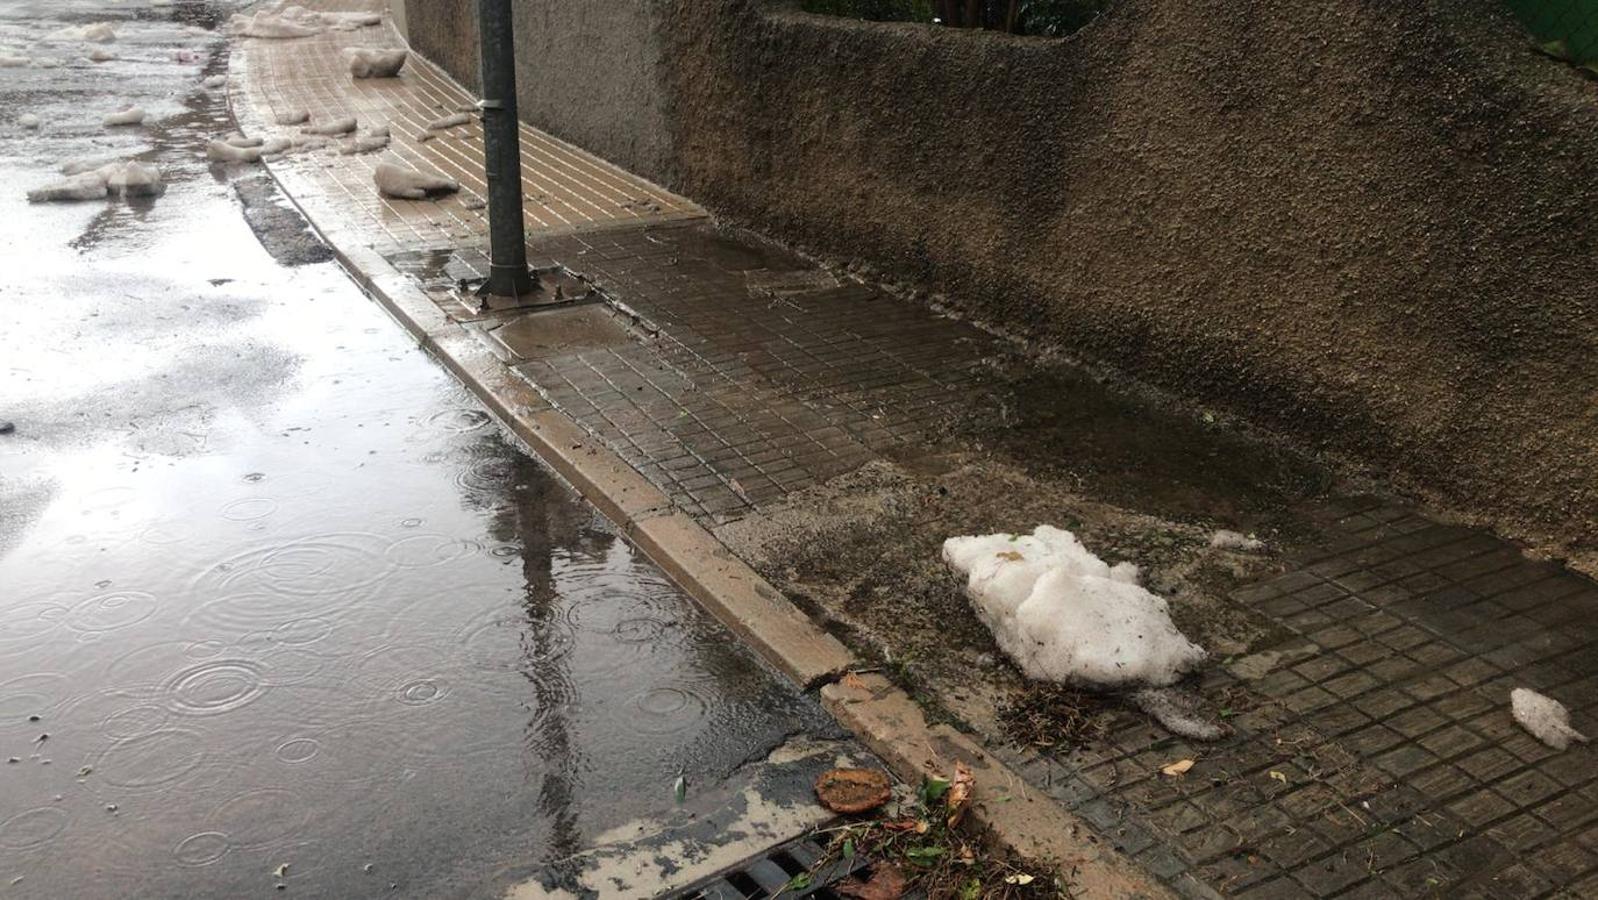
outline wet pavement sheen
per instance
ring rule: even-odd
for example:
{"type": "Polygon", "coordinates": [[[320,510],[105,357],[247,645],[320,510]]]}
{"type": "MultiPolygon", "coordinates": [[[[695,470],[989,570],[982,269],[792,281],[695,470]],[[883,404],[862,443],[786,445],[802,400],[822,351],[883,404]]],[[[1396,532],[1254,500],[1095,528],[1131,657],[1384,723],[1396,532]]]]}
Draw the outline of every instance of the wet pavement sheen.
{"type": "Polygon", "coordinates": [[[312,897],[491,895],[516,871],[581,852],[598,833],[673,805],[673,781],[684,771],[697,790],[798,731],[822,727],[823,715],[703,615],[570,490],[504,438],[486,414],[330,263],[284,269],[262,250],[235,206],[232,173],[201,160],[202,140],[228,130],[222,99],[196,90],[225,60],[206,5],[0,3],[0,46],[23,48],[64,21],[117,21],[116,63],[66,62],[60,69],[0,69],[0,419],[16,421],[17,433],[0,437],[0,760],[0,897],[255,896],[287,890],[312,897]],[[161,166],[170,188],[156,201],[30,206],[21,197],[67,157],[136,154],[161,166]],[[150,109],[151,125],[113,134],[99,127],[100,116],[133,101],[150,109]],[[46,120],[38,135],[10,124],[30,110],[46,120]]]}

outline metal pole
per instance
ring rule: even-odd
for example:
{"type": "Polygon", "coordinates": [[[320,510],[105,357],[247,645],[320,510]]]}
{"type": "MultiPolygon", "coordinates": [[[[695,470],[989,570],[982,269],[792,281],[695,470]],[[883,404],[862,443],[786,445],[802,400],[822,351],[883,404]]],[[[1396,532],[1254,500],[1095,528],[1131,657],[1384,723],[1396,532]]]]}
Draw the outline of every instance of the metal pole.
{"type": "Polygon", "coordinates": [[[521,189],[519,137],[514,64],[515,55],[511,0],[478,0],[481,51],[482,99],[479,104],[483,121],[490,232],[490,274],[478,294],[516,298],[534,292],[537,282],[527,265],[521,189]]]}

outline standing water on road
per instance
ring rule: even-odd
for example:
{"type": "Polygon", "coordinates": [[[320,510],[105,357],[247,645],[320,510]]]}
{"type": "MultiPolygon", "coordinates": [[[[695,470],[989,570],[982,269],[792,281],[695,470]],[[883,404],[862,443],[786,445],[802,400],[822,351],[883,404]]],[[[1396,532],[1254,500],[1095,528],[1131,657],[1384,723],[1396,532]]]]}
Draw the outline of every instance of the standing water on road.
{"type": "Polygon", "coordinates": [[[515,872],[582,850],[601,832],[673,805],[673,781],[686,769],[695,784],[723,777],[797,730],[821,727],[822,715],[684,599],[591,508],[503,437],[486,414],[330,263],[284,267],[265,252],[241,216],[233,181],[259,173],[208,166],[203,142],[232,129],[220,93],[199,86],[226,66],[214,4],[0,2],[0,46],[8,56],[55,57],[61,64],[0,69],[0,419],[17,423],[0,450],[0,897],[254,896],[285,889],[313,897],[491,895],[515,872]],[[168,189],[159,198],[28,205],[22,196],[72,157],[135,158],[161,167],[168,189]],[[40,44],[50,30],[111,21],[115,59],[90,63],[81,44],[40,44]],[[102,115],[138,103],[150,114],[144,127],[105,129],[102,115]],[[39,116],[38,129],[14,124],[22,114],[39,116]]]}

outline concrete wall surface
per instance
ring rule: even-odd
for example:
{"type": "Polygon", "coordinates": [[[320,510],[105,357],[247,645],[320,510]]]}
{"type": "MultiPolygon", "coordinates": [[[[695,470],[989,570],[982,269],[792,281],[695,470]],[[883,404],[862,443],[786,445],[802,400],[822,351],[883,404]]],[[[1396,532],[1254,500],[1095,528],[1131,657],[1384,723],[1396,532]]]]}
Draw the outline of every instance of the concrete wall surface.
{"type": "MultiPolygon", "coordinates": [[[[1122,0],[1077,36],[1050,40],[815,17],[764,0],[518,0],[522,113],[527,120],[679,190],[724,215],[822,253],[866,260],[893,277],[946,294],[950,303],[1006,331],[1083,356],[1297,439],[1386,469],[1457,510],[1494,521],[1510,533],[1598,547],[1598,82],[1530,50],[1527,34],[1498,0],[1122,0]]],[[[414,45],[466,80],[475,79],[474,34],[468,0],[407,0],[414,45]]]]}

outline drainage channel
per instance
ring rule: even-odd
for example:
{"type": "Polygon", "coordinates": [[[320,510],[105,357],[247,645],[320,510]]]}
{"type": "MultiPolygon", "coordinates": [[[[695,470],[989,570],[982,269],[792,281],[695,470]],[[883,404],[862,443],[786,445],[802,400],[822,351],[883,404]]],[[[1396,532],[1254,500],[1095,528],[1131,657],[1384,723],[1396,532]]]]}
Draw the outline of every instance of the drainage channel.
{"type": "MultiPolygon", "coordinates": [[[[763,900],[813,898],[817,900],[842,900],[845,896],[834,889],[851,875],[863,879],[869,877],[870,863],[863,859],[839,860],[817,868],[817,864],[826,857],[826,850],[812,838],[807,836],[764,852],[690,886],[664,894],[657,900],[763,900]]],[[[905,895],[906,900],[922,900],[924,893],[912,892],[905,895]]]]}

